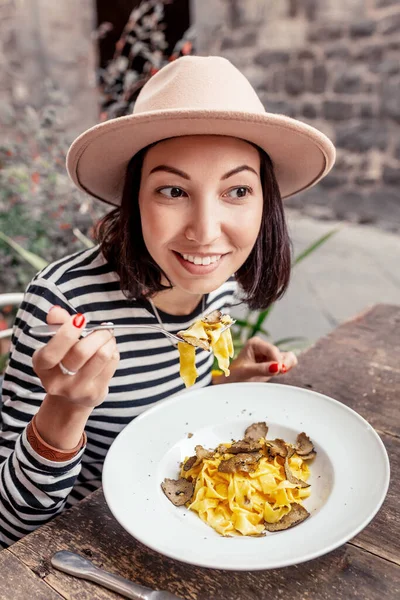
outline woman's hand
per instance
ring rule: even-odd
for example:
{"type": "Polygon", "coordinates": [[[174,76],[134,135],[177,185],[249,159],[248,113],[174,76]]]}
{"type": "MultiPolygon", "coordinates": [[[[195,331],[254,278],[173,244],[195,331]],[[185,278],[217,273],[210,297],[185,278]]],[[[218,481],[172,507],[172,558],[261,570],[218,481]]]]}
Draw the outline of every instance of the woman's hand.
{"type": "Polygon", "coordinates": [[[273,376],[285,373],[297,365],[297,358],[293,352],[281,352],[277,347],[258,337],[252,337],[247,342],[235,360],[231,362],[230,371],[230,376],[226,378],[222,376],[216,378],[215,383],[251,382],[266,382],[273,376]]]}
{"type": "Polygon", "coordinates": [[[100,405],[108,393],[108,385],[116,369],[119,359],[115,338],[110,330],[97,331],[79,340],[81,332],[85,324],[85,319],[83,315],[70,316],[67,311],[55,305],[46,318],[48,324],[63,324],[55,336],[43,347],[35,352],[33,356],[33,367],[40,379],[46,392],[51,396],[61,397],[71,403],[90,408],[100,405]],[[64,367],[75,374],[73,375],[63,374],[60,365],[61,361],[64,367]]]}
{"type": "Polygon", "coordinates": [[[36,415],[36,427],[43,440],[57,449],[66,450],[76,447],[81,439],[87,421],[94,407],[102,403],[108,392],[109,383],[117,367],[119,359],[115,338],[110,330],[97,331],[79,340],[85,322],[84,315],[76,315],[72,317],[62,308],[56,306],[48,313],[47,324],[63,324],[55,336],[43,347],[33,354],[33,367],[47,393],[36,415]],[[66,369],[76,374],[71,375],[63,373],[60,367],[60,361],[66,369]]]}

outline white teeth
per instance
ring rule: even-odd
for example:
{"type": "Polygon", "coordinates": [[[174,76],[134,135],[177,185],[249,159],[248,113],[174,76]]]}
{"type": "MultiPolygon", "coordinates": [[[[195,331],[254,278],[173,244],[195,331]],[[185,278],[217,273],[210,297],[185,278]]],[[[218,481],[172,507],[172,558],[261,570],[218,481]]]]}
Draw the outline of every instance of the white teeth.
{"type": "Polygon", "coordinates": [[[206,266],[216,262],[221,258],[221,255],[205,256],[203,257],[184,254],[182,254],[183,258],[188,261],[196,265],[201,265],[206,266]]]}

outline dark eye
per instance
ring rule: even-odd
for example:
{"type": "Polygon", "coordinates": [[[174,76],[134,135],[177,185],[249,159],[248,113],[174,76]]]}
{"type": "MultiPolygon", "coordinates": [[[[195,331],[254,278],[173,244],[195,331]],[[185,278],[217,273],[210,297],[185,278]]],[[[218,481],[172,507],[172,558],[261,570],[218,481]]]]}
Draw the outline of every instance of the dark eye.
{"type": "Polygon", "coordinates": [[[169,198],[177,198],[181,197],[186,196],[186,193],[180,188],[176,187],[172,187],[168,186],[170,187],[164,187],[159,189],[158,191],[162,194],[169,198]]]}
{"type": "Polygon", "coordinates": [[[243,198],[247,196],[250,192],[250,188],[246,187],[237,187],[232,189],[226,194],[226,195],[232,198],[243,198]]]}

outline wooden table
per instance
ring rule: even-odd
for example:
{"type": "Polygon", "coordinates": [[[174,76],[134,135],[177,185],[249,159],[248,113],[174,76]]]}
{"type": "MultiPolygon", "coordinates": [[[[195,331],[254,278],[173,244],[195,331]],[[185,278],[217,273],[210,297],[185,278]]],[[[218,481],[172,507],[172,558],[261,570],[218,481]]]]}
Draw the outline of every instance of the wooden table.
{"type": "Polygon", "coordinates": [[[389,453],[392,473],[390,489],[383,506],[371,524],[347,544],[325,556],[294,567],[260,572],[233,572],[203,569],[177,562],[151,551],[129,536],[112,517],[105,503],[101,490],[95,492],[78,505],[0,553],[0,599],[5,600],[85,600],[116,599],[120,596],[88,582],[71,577],[53,569],[49,562],[51,555],[59,549],[69,549],[90,557],[98,565],[155,589],[166,589],[185,599],[210,600],[251,600],[285,598],[312,600],[348,600],[355,597],[363,600],[400,599],[400,538],[399,515],[400,475],[400,415],[399,411],[400,389],[400,306],[378,305],[368,312],[343,325],[317,343],[300,357],[300,366],[281,380],[285,383],[305,387],[334,397],[357,411],[370,422],[380,435],[389,453]]]}

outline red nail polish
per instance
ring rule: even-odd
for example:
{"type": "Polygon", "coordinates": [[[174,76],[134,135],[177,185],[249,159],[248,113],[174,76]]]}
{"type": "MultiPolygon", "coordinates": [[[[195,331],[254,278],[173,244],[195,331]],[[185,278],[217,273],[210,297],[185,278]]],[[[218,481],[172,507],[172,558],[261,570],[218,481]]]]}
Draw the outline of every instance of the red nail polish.
{"type": "Polygon", "coordinates": [[[287,371],[287,367],[283,364],[281,368],[281,373],[286,373],[287,371]]]}
{"type": "Polygon", "coordinates": [[[77,328],[81,328],[83,325],[85,321],[85,318],[83,314],[79,313],[77,314],[76,314],[72,321],[73,325],[77,328]]]}
{"type": "Polygon", "coordinates": [[[56,308],[60,308],[60,306],[58,305],[53,305],[49,310],[48,312],[50,312],[54,309],[56,308]]]}
{"type": "Polygon", "coordinates": [[[274,363],[270,365],[269,370],[270,373],[277,373],[279,371],[279,367],[278,363],[274,363]]]}

